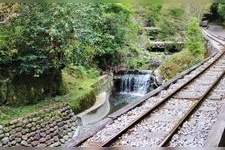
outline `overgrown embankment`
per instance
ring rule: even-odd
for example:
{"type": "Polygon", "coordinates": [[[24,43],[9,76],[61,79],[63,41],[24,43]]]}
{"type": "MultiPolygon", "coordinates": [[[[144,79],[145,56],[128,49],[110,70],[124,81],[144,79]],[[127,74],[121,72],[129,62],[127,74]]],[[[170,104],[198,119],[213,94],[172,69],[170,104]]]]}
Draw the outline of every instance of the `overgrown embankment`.
{"type": "Polygon", "coordinates": [[[201,30],[198,24],[198,20],[196,18],[192,18],[192,20],[188,23],[188,27],[186,32],[185,35],[185,47],[182,51],[171,56],[167,58],[164,62],[160,67],[160,72],[164,79],[170,79],[176,75],[176,74],[181,72],[187,69],[197,63],[203,59],[204,59],[205,53],[206,53],[205,48],[203,34],[202,36],[201,30]]]}

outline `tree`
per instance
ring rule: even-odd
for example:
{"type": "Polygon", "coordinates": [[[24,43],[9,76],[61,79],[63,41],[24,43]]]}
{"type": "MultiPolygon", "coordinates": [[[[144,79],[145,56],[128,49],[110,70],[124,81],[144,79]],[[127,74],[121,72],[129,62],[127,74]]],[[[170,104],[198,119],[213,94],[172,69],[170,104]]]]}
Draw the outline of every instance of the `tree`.
{"type": "Polygon", "coordinates": [[[195,18],[193,17],[188,24],[188,26],[187,30],[185,34],[185,48],[189,50],[193,55],[197,55],[201,54],[204,50],[204,39],[203,39],[201,31],[200,31],[197,18],[195,18]]]}
{"type": "Polygon", "coordinates": [[[218,7],[217,10],[219,15],[223,22],[225,22],[225,4],[224,3],[220,3],[216,6],[218,7]]]}

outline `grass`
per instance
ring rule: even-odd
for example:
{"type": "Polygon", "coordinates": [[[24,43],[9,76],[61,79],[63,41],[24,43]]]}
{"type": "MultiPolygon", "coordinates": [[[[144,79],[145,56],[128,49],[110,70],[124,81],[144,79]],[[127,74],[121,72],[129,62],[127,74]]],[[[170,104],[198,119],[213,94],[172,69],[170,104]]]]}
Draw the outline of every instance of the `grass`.
{"type": "Polygon", "coordinates": [[[163,77],[163,78],[167,80],[172,78],[173,77],[178,73],[180,73],[185,70],[189,68],[195,64],[196,64],[202,60],[204,59],[204,54],[195,55],[195,56],[189,51],[185,49],[186,50],[182,50],[182,51],[170,56],[171,57],[167,57],[165,61],[161,64],[160,68],[160,72],[163,77]]]}
{"type": "Polygon", "coordinates": [[[0,109],[0,124],[4,124],[10,120],[15,119],[19,117],[23,117],[28,115],[29,114],[40,111],[46,108],[57,106],[63,103],[65,103],[69,104],[72,109],[73,109],[75,113],[78,113],[94,104],[95,100],[93,93],[93,86],[97,81],[97,75],[92,73],[88,73],[88,72],[82,75],[78,76],[68,70],[64,70],[62,74],[63,75],[63,79],[66,84],[67,88],[67,94],[62,96],[58,96],[53,98],[46,98],[45,100],[33,105],[17,107],[13,107],[1,106],[0,109]]]}

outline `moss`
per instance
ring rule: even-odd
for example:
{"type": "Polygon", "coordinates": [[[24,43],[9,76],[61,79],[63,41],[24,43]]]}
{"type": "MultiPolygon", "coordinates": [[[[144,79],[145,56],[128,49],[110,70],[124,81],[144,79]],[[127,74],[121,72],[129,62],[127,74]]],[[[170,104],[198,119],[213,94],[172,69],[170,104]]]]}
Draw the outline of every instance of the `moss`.
{"type": "Polygon", "coordinates": [[[58,95],[63,95],[61,94],[65,93],[63,88],[61,71],[54,70],[52,73],[43,75],[37,78],[28,75],[12,76],[11,77],[8,73],[9,80],[6,82],[1,82],[0,85],[0,97],[1,97],[0,101],[0,105],[16,106],[20,106],[38,103],[40,101],[46,98],[46,97],[50,97],[58,95]]]}
{"type": "Polygon", "coordinates": [[[198,55],[193,56],[191,52],[187,50],[184,50],[171,56],[166,58],[166,60],[161,64],[160,68],[160,72],[164,79],[170,79],[176,75],[176,74],[181,72],[189,68],[195,64],[199,62],[204,58],[203,55],[204,54],[198,55]]]}
{"type": "MultiPolygon", "coordinates": [[[[85,76],[79,77],[78,77],[72,72],[67,69],[64,69],[62,73],[62,81],[64,85],[63,86],[64,90],[68,90],[66,95],[53,97],[46,98],[40,101],[36,104],[33,104],[25,106],[14,107],[4,106],[0,106],[0,124],[5,123],[9,120],[15,119],[19,117],[23,117],[35,112],[51,107],[57,107],[61,105],[63,104],[61,103],[68,104],[72,108],[75,113],[78,113],[92,106],[95,102],[95,93],[96,95],[95,89],[92,85],[96,84],[98,75],[95,72],[95,75],[88,73],[87,72],[85,76]]],[[[45,112],[44,116],[49,113],[45,112]]]]}

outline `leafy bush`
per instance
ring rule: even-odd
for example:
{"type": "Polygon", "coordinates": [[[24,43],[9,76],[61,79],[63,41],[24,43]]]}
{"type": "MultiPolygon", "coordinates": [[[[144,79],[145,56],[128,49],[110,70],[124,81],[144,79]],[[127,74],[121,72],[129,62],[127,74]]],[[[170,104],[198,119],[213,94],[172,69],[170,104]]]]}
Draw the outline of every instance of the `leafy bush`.
{"type": "Polygon", "coordinates": [[[160,67],[160,71],[162,76],[166,79],[170,79],[176,75],[176,74],[181,72],[188,68],[197,63],[204,58],[205,50],[204,45],[204,41],[199,28],[197,19],[196,18],[192,18],[188,24],[187,30],[185,34],[185,49],[180,52],[173,55],[167,58],[166,59],[162,65],[160,67]]]}
{"type": "Polygon", "coordinates": [[[170,79],[177,75],[176,74],[181,72],[189,68],[193,65],[197,63],[201,60],[202,60],[202,57],[199,57],[193,56],[189,50],[184,50],[182,51],[177,53],[171,56],[167,57],[165,61],[161,64],[160,69],[160,73],[163,77],[163,78],[168,80],[169,79],[170,79]]]}
{"type": "Polygon", "coordinates": [[[186,49],[188,49],[192,54],[193,55],[197,55],[204,54],[205,47],[204,46],[204,40],[202,34],[198,25],[198,20],[196,18],[192,18],[190,22],[188,23],[188,27],[186,32],[185,35],[185,45],[186,49]]]}

